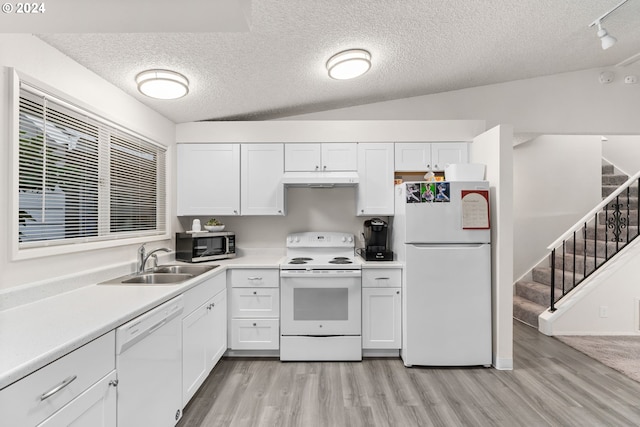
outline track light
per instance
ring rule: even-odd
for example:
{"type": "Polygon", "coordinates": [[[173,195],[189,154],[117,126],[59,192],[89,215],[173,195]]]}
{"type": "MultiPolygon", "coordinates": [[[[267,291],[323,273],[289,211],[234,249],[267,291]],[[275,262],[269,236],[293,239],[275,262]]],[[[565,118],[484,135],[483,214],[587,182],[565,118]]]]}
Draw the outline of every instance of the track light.
{"type": "Polygon", "coordinates": [[[606,29],[602,28],[602,21],[608,16],[629,0],[622,0],[621,2],[592,22],[589,26],[590,27],[597,25],[598,28],[597,35],[600,38],[601,42],[602,49],[605,50],[613,46],[617,41],[617,39],[609,34],[606,29]]]}
{"type": "Polygon", "coordinates": [[[614,45],[617,41],[618,40],[614,37],[608,34],[607,30],[603,28],[600,22],[597,23],[598,27],[597,36],[599,37],[601,41],[602,49],[605,50],[609,48],[614,45]]]}

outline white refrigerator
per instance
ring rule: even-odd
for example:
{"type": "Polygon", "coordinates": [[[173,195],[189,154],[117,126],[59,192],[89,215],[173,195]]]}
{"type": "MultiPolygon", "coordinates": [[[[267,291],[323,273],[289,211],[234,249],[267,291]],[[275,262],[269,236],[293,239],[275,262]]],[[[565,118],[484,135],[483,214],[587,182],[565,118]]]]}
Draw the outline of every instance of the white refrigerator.
{"type": "Polygon", "coordinates": [[[395,186],[395,213],[391,225],[392,248],[398,260],[404,262],[403,287],[403,334],[401,355],[405,365],[444,366],[488,366],[492,365],[491,262],[489,196],[489,184],[485,181],[453,181],[431,183],[423,182],[403,183],[395,186]]]}

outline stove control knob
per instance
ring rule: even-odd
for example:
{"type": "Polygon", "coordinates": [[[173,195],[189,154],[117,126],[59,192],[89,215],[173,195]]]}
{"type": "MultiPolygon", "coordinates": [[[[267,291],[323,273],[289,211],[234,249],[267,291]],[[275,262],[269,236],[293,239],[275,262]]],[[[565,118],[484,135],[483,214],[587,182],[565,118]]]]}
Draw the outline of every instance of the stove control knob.
{"type": "Polygon", "coordinates": [[[353,242],[353,237],[351,236],[348,237],[348,241],[349,243],[353,242]]]}
{"type": "Polygon", "coordinates": [[[347,239],[344,235],[341,240],[342,240],[343,243],[347,241],[347,239]]]}

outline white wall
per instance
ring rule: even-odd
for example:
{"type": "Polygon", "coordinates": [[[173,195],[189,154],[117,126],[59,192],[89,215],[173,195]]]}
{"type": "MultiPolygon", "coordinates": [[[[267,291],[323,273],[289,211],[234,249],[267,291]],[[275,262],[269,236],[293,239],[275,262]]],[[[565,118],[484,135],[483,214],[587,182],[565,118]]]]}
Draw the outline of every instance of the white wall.
{"type": "Polygon", "coordinates": [[[490,206],[492,226],[491,231],[492,253],[492,306],[493,364],[498,369],[513,369],[513,292],[512,288],[513,262],[513,155],[512,145],[513,130],[509,124],[495,127],[476,137],[470,147],[470,161],[487,165],[486,178],[490,184],[490,206]]]}
{"type": "Polygon", "coordinates": [[[625,74],[640,74],[640,63],[622,68],[610,68],[617,75],[612,83],[604,85],[599,83],[599,75],[604,69],[593,69],[465,89],[432,95],[420,96],[290,117],[286,120],[366,120],[383,119],[428,120],[457,119],[461,120],[476,119],[487,121],[487,128],[504,123],[512,124],[515,134],[526,133],[549,134],[619,134],[640,134],[640,121],[637,113],[640,109],[640,84],[623,84],[625,74]]]}
{"type": "Polygon", "coordinates": [[[601,201],[601,182],[602,144],[599,136],[581,136],[545,135],[513,147],[514,169],[513,181],[514,231],[514,281],[526,273],[548,254],[547,247],[601,201]]]}
{"type": "Polygon", "coordinates": [[[640,136],[636,135],[606,135],[607,141],[602,143],[603,157],[608,161],[613,164],[621,171],[630,176],[640,171],[640,136]]]}
{"type": "Polygon", "coordinates": [[[552,314],[546,311],[539,317],[540,331],[548,335],[640,335],[640,288],[637,281],[640,276],[640,242],[637,238],[628,249],[616,256],[617,260],[614,264],[607,264],[595,273],[573,294],[564,298],[557,306],[557,311],[552,314]],[[607,312],[602,315],[601,310],[607,312]]]}
{"type": "MultiPolygon", "coordinates": [[[[169,147],[169,207],[174,202],[172,181],[173,171],[175,125],[147,107],[32,35],[20,34],[0,34],[0,60],[2,79],[0,86],[0,126],[3,142],[0,146],[0,158],[2,174],[0,189],[0,200],[6,208],[0,211],[0,233],[0,241],[5,242],[0,248],[0,291],[20,285],[112,265],[135,261],[135,246],[129,246],[19,261],[11,261],[10,256],[9,234],[11,217],[8,207],[11,198],[9,144],[14,138],[9,134],[10,98],[8,91],[12,67],[85,104],[92,106],[101,114],[149,138],[169,147]]],[[[152,243],[151,247],[172,245],[170,241],[152,243]]],[[[175,217],[175,209],[170,216],[175,217]]]]}
{"type": "MultiPolygon", "coordinates": [[[[274,248],[282,249],[283,255],[285,251],[284,247],[287,234],[294,232],[307,231],[338,231],[352,233],[358,237],[356,242],[358,247],[362,247],[363,243],[359,238],[363,230],[363,222],[371,217],[356,217],[356,187],[316,188],[294,188],[286,188],[286,216],[257,216],[245,217],[231,216],[225,217],[215,216],[226,225],[226,229],[236,232],[236,244],[240,249],[274,248]]],[[[185,229],[189,229],[193,217],[185,217],[180,220],[185,229]]],[[[208,217],[199,217],[204,221],[208,217]]],[[[382,217],[386,222],[388,217],[382,217]]]]}

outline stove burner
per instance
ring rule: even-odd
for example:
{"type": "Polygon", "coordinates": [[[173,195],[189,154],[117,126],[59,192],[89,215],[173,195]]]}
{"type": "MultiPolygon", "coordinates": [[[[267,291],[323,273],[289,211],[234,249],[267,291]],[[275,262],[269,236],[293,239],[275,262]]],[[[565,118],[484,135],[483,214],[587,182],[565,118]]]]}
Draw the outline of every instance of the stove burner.
{"type": "Polygon", "coordinates": [[[311,261],[314,259],[307,257],[295,257],[290,260],[288,264],[307,264],[307,261],[311,261]]]}
{"type": "Polygon", "coordinates": [[[349,258],[345,257],[336,257],[329,261],[327,261],[331,264],[351,264],[353,263],[349,258]]]}

